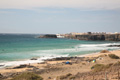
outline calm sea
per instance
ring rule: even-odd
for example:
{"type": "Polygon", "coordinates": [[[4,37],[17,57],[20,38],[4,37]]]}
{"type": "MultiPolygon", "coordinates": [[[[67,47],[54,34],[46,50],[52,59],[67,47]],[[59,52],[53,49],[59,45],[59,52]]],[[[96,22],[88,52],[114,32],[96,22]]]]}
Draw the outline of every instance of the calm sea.
{"type": "Polygon", "coordinates": [[[42,61],[44,59],[56,57],[65,56],[70,56],[83,55],[97,52],[103,50],[111,50],[118,49],[120,48],[112,47],[107,47],[107,45],[116,44],[120,44],[120,42],[101,41],[84,41],[80,40],[66,39],[53,39],[37,38],[37,37],[41,35],[27,34],[0,34],[0,67],[5,67],[9,66],[22,64],[29,63],[33,63],[42,61]],[[34,57],[38,57],[40,59],[36,60],[29,60],[34,57]]]}

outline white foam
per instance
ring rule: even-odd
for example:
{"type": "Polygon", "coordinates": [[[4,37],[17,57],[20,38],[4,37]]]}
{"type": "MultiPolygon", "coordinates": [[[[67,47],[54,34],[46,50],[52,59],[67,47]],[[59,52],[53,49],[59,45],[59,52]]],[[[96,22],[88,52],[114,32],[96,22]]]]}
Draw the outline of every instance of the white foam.
{"type": "Polygon", "coordinates": [[[62,57],[60,56],[65,57],[69,56],[69,53],[79,52],[84,51],[89,51],[87,52],[92,51],[105,50],[109,49],[113,50],[116,49],[120,49],[117,47],[106,47],[109,45],[120,45],[120,43],[106,43],[108,44],[104,43],[106,44],[85,44],[74,46],[74,48],[59,49],[44,50],[38,50],[30,54],[34,55],[32,56],[36,56],[41,57],[37,59],[39,60],[31,60],[17,61],[6,62],[0,63],[0,65],[5,65],[0,67],[3,68],[1,67],[15,66],[22,64],[37,63],[43,62],[43,60],[48,59],[54,58],[57,57],[62,57]]]}
{"type": "Polygon", "coordinates": [[[28,59],[30,60],[18,61],[13,61],[0,63],[0,65],[4,65],[5,66],[0,66],[0,68],[9,67],[14,66],[18,66],[23,64],[27,64],[31,63],[29,64],[34,63],[40,63],[47,59],[50,59],[58,57],[67,57],[69,55],[62,55],[56,56],[50,55],[52,56],[42,57],[41,57],[36,60],[32,60],[28,59]]]}
{"type": "Polygon", "coordinates": [[[94,51],[98,50],[111,49],[119,49],[119,47],[106,47],[109,45],[114,45],[112,44],[116,45],[120,45],[118,44],[113,43],[110,43],[106,44],[90,44],[78,45],[73,48],[59,49],[45,50],[39,50],[35,52],[38,53],[38,54],[39,55],[45,55],[46,57],[46,53],[48,55],[52,55],[53,54],[54,55],[58,55],[66,53],[70,53],[84,51],[94,51]],[[39,53],[43,53],[41,54],[39,54],[39,53]]]}
{"type": "Polygon", "coordinates": [[[79,47],[106,47],[110,45],[120,45],[120,43],[107,43],[103,44],[87,44],[79,45],[79,47]]]}

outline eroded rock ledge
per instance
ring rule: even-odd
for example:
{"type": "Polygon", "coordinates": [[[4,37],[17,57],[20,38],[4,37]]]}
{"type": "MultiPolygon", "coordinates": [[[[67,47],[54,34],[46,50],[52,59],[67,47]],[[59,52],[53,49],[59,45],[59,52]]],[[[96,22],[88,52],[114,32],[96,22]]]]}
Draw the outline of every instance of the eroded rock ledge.
{"type": "MultiPolygon", "coordinates": [[[[96,41],[94,40],[103,41],[120,41],[120,34],[88,34],[76,35],[66,34],[60,34],[65,37],[64,38],[72,39],[85,40],[91,40],[96,41]]],[[[55,34],[45,34],[47,35],[43,35],[38,38],[57,38],[57,35],[55,34]]]]}

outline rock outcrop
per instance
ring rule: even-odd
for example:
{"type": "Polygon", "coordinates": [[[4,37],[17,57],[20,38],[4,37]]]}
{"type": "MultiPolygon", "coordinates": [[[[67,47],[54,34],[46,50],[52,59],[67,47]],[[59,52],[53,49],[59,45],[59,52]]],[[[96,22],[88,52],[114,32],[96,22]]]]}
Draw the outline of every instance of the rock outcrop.
{"type": "Polygon", "coordinates": [[[76,38],[80,40],[105,40],[105,36],[103,35],[76,35],[76,38]]]}
{"type": "Polygon", "coordinates": [[[43,35],[38,38],[57,38],[57,35],[53,34],[45,34],[47,35],[43,35]]]}
{"type": "MultiPolygon", "coordinates": [[[[64,35],[65,38],[72,39],[85,40],[93,40],[106,41],[120,41],[120,34],[87,34],[79,35],[75,35],[67,34],[69,35],[64,35]]],[[[44,35],[39,37],[40,38],[57,38],[57,35],[55,34],[48,34],[44,35]]]]}
{"type": "MultiPolygon", "coordinates": [[[[76,36],[72,38],[74,39],[85,40],[94,40],[107,41],[120,41],[120,34],[112,34],[98,35],[93,35],[87,34],[89,35],[74,35],[76,36]]],[[[70,36],[70,38],[71,38],[71,37],[70,36]]]]}
{"type": "Polygon", "coordinates": [[[110,41],[120,41],[120,34],[110,34],[112,35],[108,34],[106,35],[105,36],[105,40],[110,41]]]}

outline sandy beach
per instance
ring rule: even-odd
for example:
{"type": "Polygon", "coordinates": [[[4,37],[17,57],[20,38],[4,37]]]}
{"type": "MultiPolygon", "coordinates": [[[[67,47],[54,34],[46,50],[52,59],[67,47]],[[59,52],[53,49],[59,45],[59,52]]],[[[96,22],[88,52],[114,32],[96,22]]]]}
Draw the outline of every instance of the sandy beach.
{"type": "MultiPolygon", "coordinates": [[[[62,58],[63,57],[59,58],[49,59],[41,63],[27,64],[20,66],[2,69],[0,69],[0,73],[2,76],[0,78],[4,80],[9,80],[14,76],[22,73],[27,71],[30,72],[34,72],[44,78],[44,80],[69,80],[68,78],[62,79],[58,79],[59,77],[64,75],[64,76],[68,74],[72,74],[70,75],[75,76],[74,79],[75,80],[83,80],[83,76],[85,77],[86,74],[86,79],[84,80],[88,80],[87,77],[88,77],[92,78],[90,80],[93,78],[93,77],[88,74],[92,74],[94,71],[90,68],[93,68],[91,67],[97,64],[105,64],[103,65],[113,64],[117,63],[120,59],[112,59],[107,55],[112,54],[114,54],[120,57],[120,50],[115,50],[113,51],[101,52],[93,54],[86,55],[83,57],[77,56],[79,57],[72,57],[66,58],[68,57],[62,58]],[[82,78],[78,78],[80,75],[82,76],[80,77],[82,78]],[[69,62],[68,64],[65,62],[69,62]],[[95,62],[92,61],[95,60],[95,62]],[[85,74],[83,75],[80,74],[85,74]],[[88,75],[90,76],[87,76],[88,75]]],[[[111,73],[108,78],[110,79],[108,80],[112,80],[113,77],[117,75],[113,75],[117,73],[113,72],[112,76],[112,78],[111,77],[111,73]]],[[[103,78],[102,75],[103,74],[105,73],[100,73],[102,74],[95,78],[98,80],[103,78]],[[98,78],[100,79],[97,79],[98,78]]],[[[113,80],[116,80],[114,78],[113,80]]],[[[114,69],[114,67],[112,68],[113,69],[114,69]]],[[[117,69],[116,67],[115,69],[117,69]]],[[[110,71],[112,72],[112,70],[110,71]]],[[[101,72],[100,70],[99,72],[101,72]]],[[[113,70],[114,71],[116,70],[113,70]]]]}

